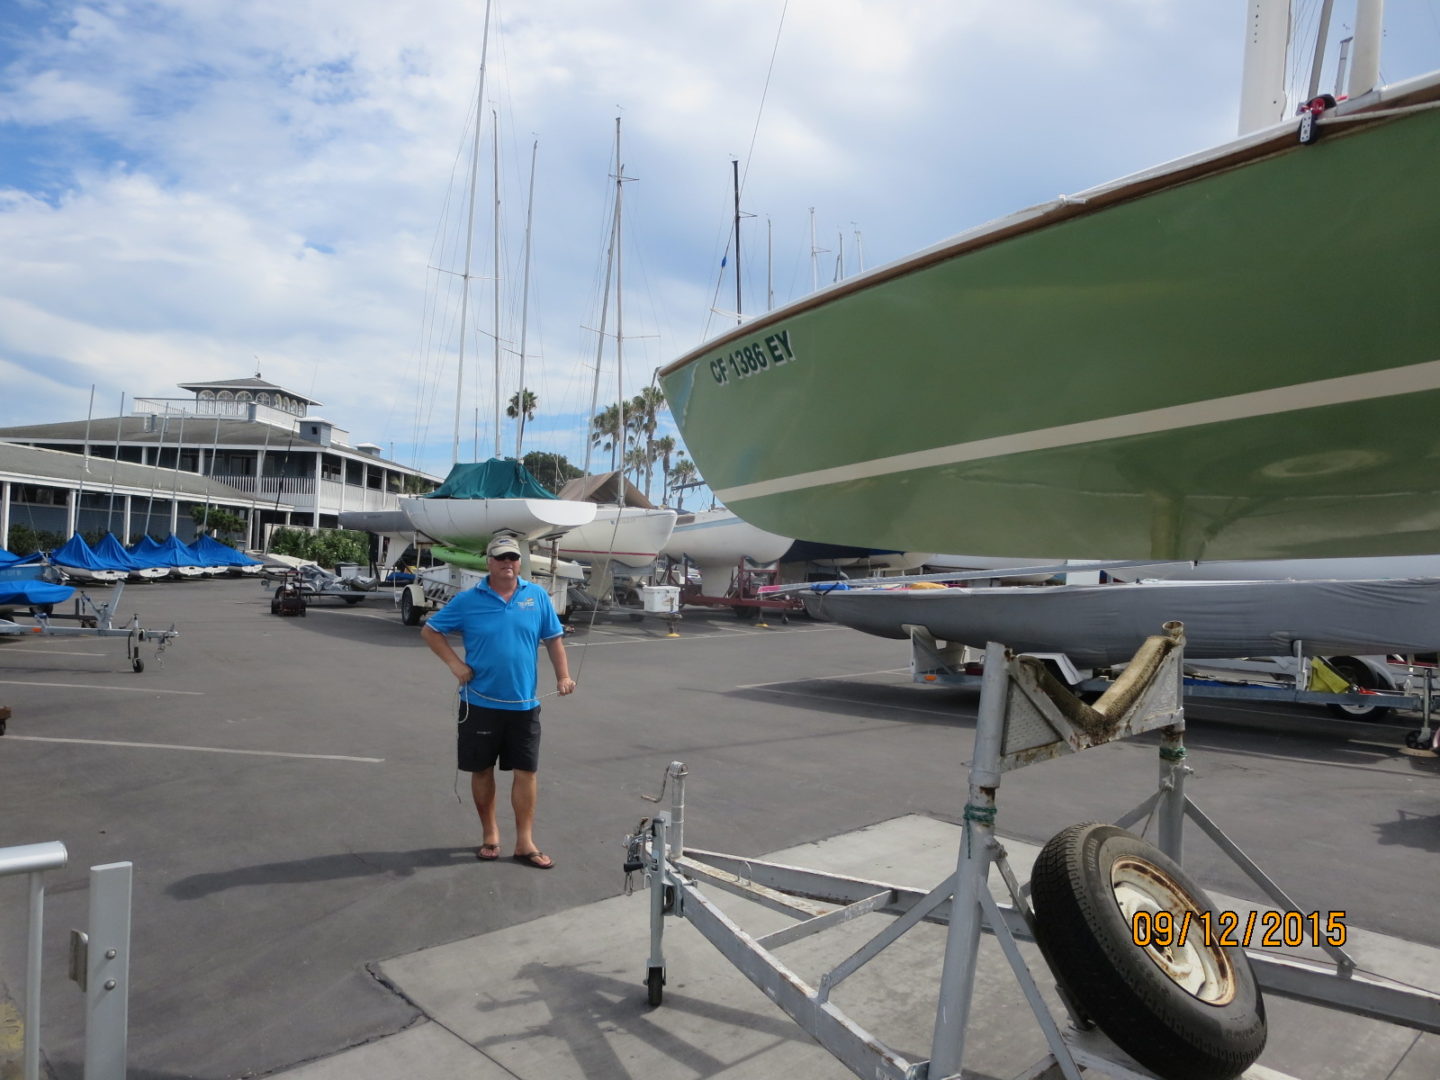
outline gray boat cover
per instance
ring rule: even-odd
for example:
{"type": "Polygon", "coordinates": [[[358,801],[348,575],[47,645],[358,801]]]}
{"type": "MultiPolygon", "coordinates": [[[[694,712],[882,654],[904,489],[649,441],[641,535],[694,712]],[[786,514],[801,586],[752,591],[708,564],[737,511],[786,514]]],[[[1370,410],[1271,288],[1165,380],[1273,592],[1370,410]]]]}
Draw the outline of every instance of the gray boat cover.
{"type": "Polygon", "coordinates": [[[1212,659],[1289,654],[1298,640],[1310,654],[1404,654],[1434,651],[1440,644],[1440,578],[1354,581],[1149,582],[1134,584],[1027,586],[984,588],[838,590],[806,598],[811,613],[878,636],[907,639],[906,623],[924,627],[939,640],[981,647],[994,640],[1018,652],[1063,652],[1080,666],[1101,666],[1128,661],[1146,637],[1160,633],[1165,621],[1184,623],[1186,659],[1212,659]]]}

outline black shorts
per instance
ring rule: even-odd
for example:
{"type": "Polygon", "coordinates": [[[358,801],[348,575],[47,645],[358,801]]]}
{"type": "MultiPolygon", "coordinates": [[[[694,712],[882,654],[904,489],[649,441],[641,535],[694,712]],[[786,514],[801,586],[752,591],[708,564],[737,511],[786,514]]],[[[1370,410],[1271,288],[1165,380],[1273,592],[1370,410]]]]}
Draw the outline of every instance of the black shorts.
{"type": "Polygon", "coordinates": [[[529,710],[502,710],[475,705],[462,699],[459,705],[459,721],[457,731],[457,766],[460,771],[482,772],[496,765],[503,771],[517,770],[537,772],[541,732],[538,706],[529,710]]]}

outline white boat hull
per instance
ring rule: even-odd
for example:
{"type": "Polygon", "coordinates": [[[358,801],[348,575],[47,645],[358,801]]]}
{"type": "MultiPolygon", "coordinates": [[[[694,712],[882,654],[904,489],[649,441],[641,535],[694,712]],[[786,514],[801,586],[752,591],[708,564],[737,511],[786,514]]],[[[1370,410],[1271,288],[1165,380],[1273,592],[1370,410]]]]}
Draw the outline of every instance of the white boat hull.
{"type": "Polygon", "coordinates": [[[598,506],[594,521],[570,530],[559,541],[559,555],[564,558],[592,563],[611,561],[630,568],[644,568],[653,563],[671,539],[678,515],[674,510],[650,508],[605,506],[598,506]]]}
{"type": "Polygon", "coordinates": [[[597,508],[592,502],[523,498],[479,499],[429,499],[416,497],[401,500],[400,508],[415,530],[442,544],[481,552],[496,533],[505,532],[527,540],[563,532],[594,521],[597,508]]]}
{"type": "Polygon", "coordinates": [[[790,547],[795,540],[753,526],[728,510],[719,509],[682,516],[677,522],[669,542],[663,547],[663,554],[675,559],[688,559],[700,572],[702,592],[706,595],[722,595],[729,589],[730,577],[742,558],[761,566],[776,562],[790,547]]]}

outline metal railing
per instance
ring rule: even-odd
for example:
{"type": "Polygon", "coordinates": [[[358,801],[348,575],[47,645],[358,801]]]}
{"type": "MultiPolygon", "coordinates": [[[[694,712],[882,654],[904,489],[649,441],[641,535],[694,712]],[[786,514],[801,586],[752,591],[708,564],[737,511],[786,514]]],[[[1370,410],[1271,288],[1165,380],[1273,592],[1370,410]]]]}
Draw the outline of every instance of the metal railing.
{"type": "MultiPolygon", "coordinates": [[[[89,932],[71,931],[70,976],[86,995],[84,1080],[124,1080],[127,1045],[132,863],[122,862],[90,867],[89,932]]],[[[24,874],[28,876],[29,896],[26,973],[24,986],[22,1080],[39,1080],[42,968],[42,945],[44,926],[44,873],[67,866],[68,853],[63,842],[49,842],[0,848],[0,877],[24,874]]]]}

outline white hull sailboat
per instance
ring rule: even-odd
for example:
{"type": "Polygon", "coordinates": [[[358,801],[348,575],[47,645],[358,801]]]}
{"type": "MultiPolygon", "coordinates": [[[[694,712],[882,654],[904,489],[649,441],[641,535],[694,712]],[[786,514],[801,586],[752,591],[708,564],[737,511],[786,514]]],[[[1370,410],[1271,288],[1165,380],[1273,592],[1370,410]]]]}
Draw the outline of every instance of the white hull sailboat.
{"type": "Polygon", "coordinates": [[[648,568],[657,559],[671,538],[678,516],[674,509],[627,507],[598,505],[593,521],[573,528],[560,539],[558,550],[563,558],[592,563],[608,561],[634,569],[648,568]]]}
{"type": "Polygon", "coordinates": [[[728,591],[731,576],[743,559],[760,567],[776,562],[790,547],[795,540],[756,527],[725,508],[680,515],[663,553],[676,560],[685,559],[700,572],[702,593],[717,597],[728,591]]]}

